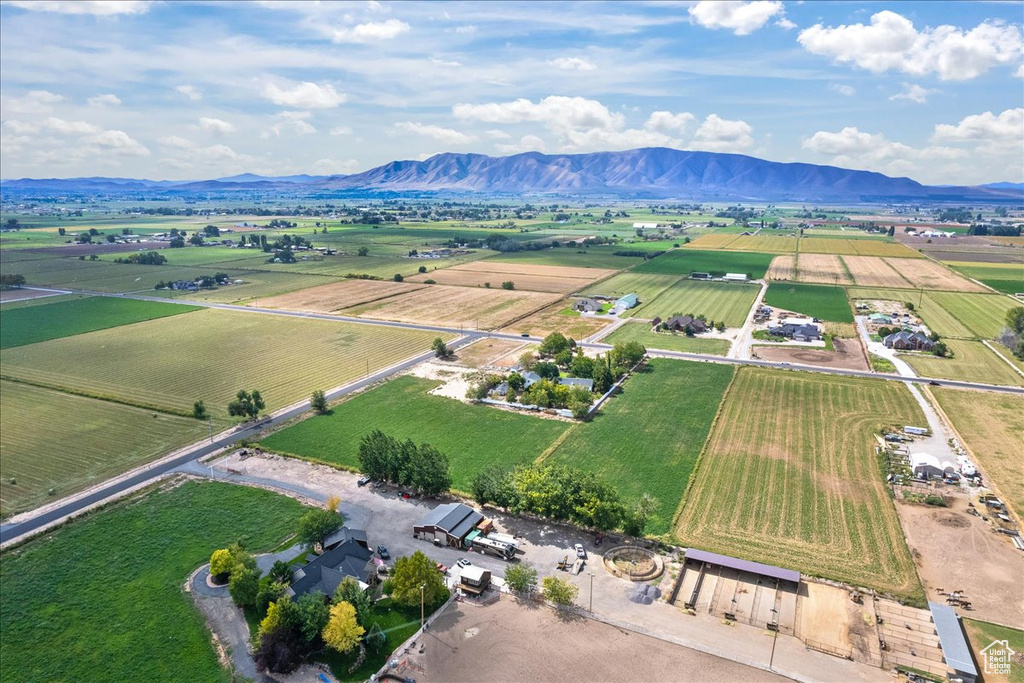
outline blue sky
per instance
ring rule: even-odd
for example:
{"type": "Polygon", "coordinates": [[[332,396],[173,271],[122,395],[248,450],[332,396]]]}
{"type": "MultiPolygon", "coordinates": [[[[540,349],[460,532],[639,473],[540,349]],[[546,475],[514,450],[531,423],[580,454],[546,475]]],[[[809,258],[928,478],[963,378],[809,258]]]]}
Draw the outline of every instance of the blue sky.
{"type": "Polygon", "coordinates": [[[6,178],[105,175],[157,178],[210,178],[244,172],[270,174],[357,172],[395,159],[420,159],[445,150],[499,155],[531,150],[572,153],[651,146],[743,153],[779,161],[801,161],[867,169],[937,184],[1024,181],[1024,6],[1019,2],[516,2],[436,3],[338,2],[10,2],[0,3],[0,176],[6,178]]]}

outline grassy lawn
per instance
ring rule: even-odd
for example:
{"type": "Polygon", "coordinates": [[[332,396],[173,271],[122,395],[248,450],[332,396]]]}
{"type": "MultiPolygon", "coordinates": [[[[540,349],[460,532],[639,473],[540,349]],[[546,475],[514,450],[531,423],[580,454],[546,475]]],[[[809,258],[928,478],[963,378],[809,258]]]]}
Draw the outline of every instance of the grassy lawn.
{"type": "Polygon", "coordinates": [[[56,495],[61,497],[95,484],[184,445],[204,438],[209,432],[208,423],[194,419],[165,414],[11,382],[0,382],[0,491],[0,515],[8,515],[30,509],[53,499],[46,493],[52,486],[56,495]]]}
{"type": "Polygon", "coordinates": [[[1024,386],[1024,378],[1013,369],[1000,357],[978,341],[955,339],[948,339],[944,341],[953,353],[953,358],[943,358],[928,354],[906,353],[899,356],[905,361],[921,376],[995,384],[1018,386],[1024,386]]]}
{"type": "Polygon", "coordinates": [[[997,640],[1006,640],[1010,649],[1017,654],[1011,658],[1010,676],[985,674],[984,679],[987,683],[1024,683],[1024,667],[1021,663],[1021,654],[1024,650],[1024,630],[1012,628],[978,620],[964,618],[963,623],[965,630],[978,663],[983,670],[986,663],[981,651],[997,640]]]}
{"type": "Polygon", "coordinates": [[[360,438],[377,428],[398,439],[431,444],[449,456],[454,489],[469,491],[473,477],[490,464],[513,465],[531,462],[553,443],[569,426],[564,422],[517,414],[490,407],[467,405],[452,399],[428,394],[439,382],[408,376],[403,376],[334,407],[331,414],[313,417],[269,436],[262,442],[266,447],[276,451],[357,469],[360,438]]]}
{"type": "Polygon", "coordinates": [[[918,424],[924,417],[905,387],[893,382],[741,367],[723,403],[722,411],[697,470],[694,485],[686,499],[675,532],[680,541],[690,546],[794,569],[919,600],[924,596],[875,453],[875,434],[886,425],[918,424]]]}
{"type": "Polygon", "coordinates": [[[704,282],[682,279],[664,290],[653,299],[644,302],[630,314],[646,318],[661,317],[665,319],[676,314],[706,315],[709,321],[723,321],[727,327],[741,327],[745,321],[759,290],[758,285],[718,282],[704,282]]]}
{"type": "Polygon", "coordinates": [[[1006,314],[1012,308],[1024,306],[1024,302],[1014,300],[1003,295],[943,292],[932,292],[927,295],[959,321],[978,338],[995,339],[1006,326],[1006,314]]]}
{"type": "Polygon", "coordinates": [[[707,363],[658,359],[650,362],[647,369],[630,378],[623,386],[621,394],[611,399],[598,413],[593,422],[577,425],[551,457],[555,460],[595,473],[616,485],[627,502],[632,502],[645,492],[657,497],[659,506],[649,523],[647,533],[664,534],[670,530],[673,515],[679,504],[709,431],[723,394],[733,375],[733,367],[707,363]]]}
{"type": "Polygon", "coordinates": [[[4,594],[0,609],[0,678],[11,681],[127,681],[143,675],[150,680],[177,681],[230,681],[230,674],[220,666],[202,616],[180,589],[188,574],[208,559],[213,550],[244,538],[248,548],[256,552],[272,547],[293,531],[302,506],[294,500],[258,489],[224,484],[187,482],[172,490],[152,492],[82,519],[3,555],[0,571],[4,594]]]}
{"type": "Polygon", "coordinates": [[[0,328],[0,348],[8,348],[105,329],[147,320],[166,317],[197,310],[199,307],[106,297],[86,297],[11,310],[3,309],[3,324],[0,328]]]}
{"type": "Polygon", "coordinates": [[[720,275],[726,273],[747,273],[754,279],[763,278],[775,255],[766,253],[731,251],[709,251],[694,249],[682,249],[673,251],[650,260],[636,267],[634,272],[667,274],[688,275],[693,272],[707,272],[720,275]]]}
{"type": "Polygon", "coordinates": [[[1024,396],[946,388],[931,387],[931,391],[972,454],[1007,504],[1019,515],[1024,516],[1024,460],[1020,456],[1020,444],[1024,442],[1024,396]]]}
{"type": "Polygon", "coordinates": [[[638,341],[649,349],[656,349],[721,355],[724,356],[728,351],[730,344],[729,340],[705,338],[699,335],[688,337],[684,334],[669,332],[663,332],[655,333],[650,331],[650,326],[645,323],[630,323],[620,327],[606,337],[602,341],[609,344],[632,341],[638,341]]]}
{"type": "Polygon", "coordinates": [[[853,323],[854,319],[844,288],[825,285],[782,283],[773,283],[768,288],[764,300],[767,305],[780,308],[827,321],[853,323]]]}
{"type": "Polygon", "coordinates": [[[340,385],[428,349],[435,333],[326,321],[207,309],[189,314],[187,327],[172,317],[4,350],[1,356],[5,375],[52,387],[84,391],[155,408],[190,412],[194,401],[203,400],[214,418],[226,418],[226,406],[239,389],[260,389],[270,412],[309,396],[312,391],[340,385]]]}

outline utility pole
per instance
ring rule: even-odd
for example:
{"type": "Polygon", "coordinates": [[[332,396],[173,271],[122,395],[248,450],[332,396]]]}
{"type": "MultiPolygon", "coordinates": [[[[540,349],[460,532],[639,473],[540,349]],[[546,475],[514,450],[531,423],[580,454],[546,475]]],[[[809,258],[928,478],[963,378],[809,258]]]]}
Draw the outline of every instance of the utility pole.
{"type": "Polygon", "coordinates": [[[421,598],[421,631],[424,626],[424,592],[425,584],[421,584],[420,588],[421,598]]]}
{"type": "Polygon", "coordinates": [[[587,571],[590,578],[590,588],[589,607],[588,611],[592,613],[593,601],[593,580],[594,576],[593,572],[587,571]]]}

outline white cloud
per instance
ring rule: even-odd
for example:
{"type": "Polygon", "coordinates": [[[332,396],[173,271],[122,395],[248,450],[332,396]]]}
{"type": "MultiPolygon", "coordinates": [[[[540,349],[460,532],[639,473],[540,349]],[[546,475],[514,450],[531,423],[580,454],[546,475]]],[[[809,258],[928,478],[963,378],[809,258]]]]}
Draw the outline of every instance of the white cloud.
{"type": "Polygon", "coordinates": [[[427,125],[416,122],[406,121],[396,123],[393,129],[399,131],[431,138],[446,144],[458,145],[472,142],[476,138],[455,130],[434,125],[427,125]]]}
{"type": "Polygon", "coordinates": [[[233,124],[218,118],[206,117],[199,117],[199,123],[201,128],[215,135],[221,135],[234,132],[236,130],[233,124]]]}
{"type": "Polygon", "coordinates": [[[828,86],[830,91],[831,90],[845,96],[852,96],[856,95],[856,89],[852,86],[845,84],[837,84],[833,83],[828,86]]]}
{"type": "Polygon", "coordinates": [[[42,122],[43,127],[52,132],[63,135],[69,135],[80,136],[100,133],[101,128],[93,124],[83,121],[68,121],[54,117],[50,117],[42,122]]]}
{"type": "Polygon", "coordinates": [[[693,143],[695,148],[709,151],[724,152],[737,152],[749,149],[754,143],[752,126],[744,121],[723,119],[715,114],[710,114],[704,120],[695,135],[693,143]]]}
{"type": "Polygon", "coordinates": [[[302,135],[311,134],[316,132],[316,128],[307,121],[311,116],[311,113],[306,111],[282,111],[275,115],[277,122],[261,133],[261,137],[265,139],[271,137],[279,137],[283,132],[290,131],[302,135]]]}
{"type": "Polygon", "coordinates": [[[7,0],[7,4],[26,10],[66,14],[102,16],[124,14],[139,14],[147,12],[151,3],[149,0],[7,0]]]}
{"type": "Polygon", "coordinates": [[[549,60],[548,64],[556,68],[564,70],[587,71],[595,70],[597,67],[592,63],[584,59],[577,57],[562,57],[549,60]]]}
{"type": "Polygon", "coordinates": [[[92,107],[117,106],[123,104],[120,98],[113,94],[101,94],[87,99],[88,105],[92,107]]]}
{"type": "Polygon", "coordinates": [[[547,152],[547,146],[544,140],[535,135],[525,135],[520,139],[518,143],[494,144],[495,150],[502,154],[508,155],[517,154],[530,151],[547,152]]]}
{"type": "Polygon", "coordinates": [[[1017,63],[1024,51],[1020,30],[1016,26],[985,22],[968,31],[949,25],[943,25],[918,31],[910,20],[897,13],[886,10],[872,15],[870,25],[856,24],[827,27],[817,24],[799,33],[798,41],[805,49],[815,54],[832,57],[837,63],[851,63],[875,73],[893,70],[920,76],[935,73],[943,80],[965,80],[975,78],[995,65],[1017,63]]]}
{"type": "Polygon", "coordinates": [[[358,170],[359,164],[358,160],[354,159],[337,160],[328,158],[324,158],[318,160],[312,164],[310,168],[315,174],[324,175],[348,175],[358,170]]]}
{"type": "Polygon", "coordinates": [[[151,153],[146,147],[123,131],[119,130],[108,130],[82,139],[86,142],[114,153],[127,156],[147,156],[151,153]]]}
{"type": "Polygon", "coordinates": [[[157,163],[161,166],[179,170],[183,170],[191,168],[192,164],[184,160],[176,158],[162,158],[157,163]]]}
{"type": "Polygon", "coordinates": [[[914,171],[916,162],[928,162],[932,164],[937,161],[963,158],[967,154],[962,150],[950,147],[936,146],[915,148],[905,144],[888,140],[883,134],[874,134],[860,131],[855,127],[847,127],[838,132],[819,131],[802,143],[803,148],[815,153],[832,157],[831,163],[841,167],[873,170],[892,175],[905,175],[914,171]]]}
{"type": "Polygon", "coordinates": [[[562,133],[581,128],[596,128],[610,130],[621,128],[625,120],[622,114],[610,112],[601,102],[580,97],[550,96],[535,103],[530,100],[523,98],[509,102],[474,105],[470,104],[456,104],[453,108],[453,113],[457,118],[483,121],[491,123],[501,123],[542,122],[555,132],[562,133]]]}
{"type": "Polygon", "coordinates": [[[338,126],[330,129],[330,135],[335,136],[347,135],[351,135],[353,131],[352,128],[345,126],[338,126]]]}
{"type": "Polygon", "coordinates": [[[676,114],[666,111],[655,111],[650,116],[644,127],[646,130],[658,132],[668,135],[682,133],[695,119],[694,115],[688,112],[683,112],[676,114]]]}
{"type": "Polygon", "coordinates": [[[330,33],[332,40],[337,43],[354,43],[361,44],[393,39],[400,35],[409,32],[411,28],[408,23],[395,19],[389,19],[382,22],[370,22],[354,26],[349,28],[333,29],[330,33]]]}
{"type": "Polygon", "coordinates": [[[177,136],[172,136],[161,137],[158,142],[163,146],[175,149],[190,149],[196,146],[193,141],[177,136]]]}
{"type": "Polygon", "coordinates": [[[890,96],[890,101],[901,100],[908,100],[920,104],[926,103],[929,95],[939,91],[932,89],[928,89],[916,84],[912,84],[904,83],[902,92],[890,96]]]}
{"type": "Polygon", "coordinates": [[[701,26],[712,29],[730,29],[737,35],[747,35],[761,28],[773,17],[784,13],[783,3],[779,1],[756,0],[752,2],[745,2],[738,0],[702,0],[688,9],[689,15],[701,26]]]}
{"type": "Polygon", "coordinates": [[[275,82],[268,82],[263,85],[262,95],[278,105],[308,109],[323,109],[336,107],[346,101],[347,96],[336,91],[331,84],[319,85],[312,82],[303,82],[291,86],[279,87],[275,82]]]}
{"type": "Polygon", "coordinates": [[[472,34],[477,31],[477,27],[474,25],[463,25],[455,28],[454,31],[457,34],[472,34]]]}
{"type": "MultiPolygon", "coordinates": [[[[219,144],[194,150],[194,155],[198,158],[209,163],[215,163],[225,161],[232,161],[237,160],[246,155],[240,155],[227,145],[219,144]]],[[[249,159],[249,157],[244,158],[249,159]]]]}
{"type": "Polygon", "coordinates": [[[775,25],[785,30],[791,30],[797,27],[797,24],[785,17],[781,17],[775,21],[775,25]]]}
{"type": "Polygon", "coordinates": [[[936,142],[951,142],[956,143],[973,142],[982,143],[987,150],[998,150],[1004,153],[1008,152],[1024,158],[1024,108],[1007,109],[997,115],[990,112],[966,116],[957,125],[943,124],[936,124],[932,140],[936,142]]]}
{"type": "Polygon", "coordinates": [[[186,84],[175,87],[175,90],[179,93],[185,95],[189,100],[196,101],[202,99],[202,92],[197,88],[191,85],[186,84]]]}
{"type": "Polygon", "coordinates": [[[33,90],[20,97],[4,97],[3,102],[3,110],[5,115],[14,114],[44,114],[52,112],[54,105],[64,100],[63,96],[44,90],[33,90]]]}
{"type": "Polygon", "coordinates": [[[512,138],[507,132],[497,129],[493,129],[491,130],[487,130],[484,134],[489,138],[497,140],[508,140],[512,138]]]}
{"type": "Polygon", "coordinates": [[[429,58],[430,63],[437,66],[453,68],[457,68],[463,66],[460,62],[456,61],[451,61],[433,57],[429,58]]]}
{"type": "Polygon", "coordinates": [[[1016,78],[1024,78],[1024,64],[1020,65],[1017,70],[1014,74],[1016,78]]]}

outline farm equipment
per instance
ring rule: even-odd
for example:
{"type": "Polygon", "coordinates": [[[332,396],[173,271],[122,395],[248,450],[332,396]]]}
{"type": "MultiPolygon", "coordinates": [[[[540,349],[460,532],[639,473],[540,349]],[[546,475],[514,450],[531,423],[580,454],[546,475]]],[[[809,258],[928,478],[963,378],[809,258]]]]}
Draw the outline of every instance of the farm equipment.
{"type": "Polygon", "coordinates": [[[563,571],[567,571],[570,566],[568,555],[565,555],[562,560],[558,562],[557,569],[563,571]]]}

